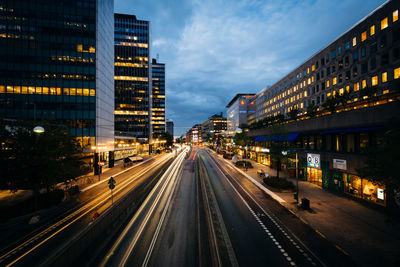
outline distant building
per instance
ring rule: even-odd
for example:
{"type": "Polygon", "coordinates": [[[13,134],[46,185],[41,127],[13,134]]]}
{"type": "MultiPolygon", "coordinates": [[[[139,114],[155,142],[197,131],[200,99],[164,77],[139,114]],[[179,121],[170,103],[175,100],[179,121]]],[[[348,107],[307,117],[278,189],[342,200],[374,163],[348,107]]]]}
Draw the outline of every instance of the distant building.
{"type": "Polygon", "coordinates": [[[222,113],[220,114],[215,114],[208,118],[202,125],[202,141],[206,141],[208,136],[219,135],[217,134],[223,133],[226,131],[227,127],[227,122],[226,118],[224,118],[222,113]]]}
{"type": "Polygon", "coordinates": [[[159,134],[166,132],[166,102],[165,79],[165,64],[161,63],[158,63],[156,59],[152,59],[152,104],[151,121],[153,132],[153,136],[159,134]]]}
{"type": "Polygon", "coordinates": [[[149,63],[150,51],[150,25],[149,21],[139,20],[133,15],[115,14],[115,107],[115,124],[116,146],[123,142],[148,142],[151,137],[151,125],[150,120],[151,112],[151,102],[150,98],[151,92],[151,67],[149,63]]]}
{"type": "Polygon", "coordinates": [[[190,142],[195,144],[198,143],[202,142],[201,127],[200,123],[195,125],[188,131],[187,140],[187,142],[190,142]]]}
{"type": "Polygon", "coordinates": [[[248,124],[248,114],[255,113],[255,106],[254,100],[255,94],[237,94],[229,103],[226,107],[228,108],[227,113],[227,135],[233,136],[242,124],[248,124]],[[250,106],[254,106],[254,108],[252,107],[250,106]]]}
{"type": "Polygon", "coordinates": [[[103,0],[83,1],[79,0],[61,1],[18,1],[6,0],[1,2],[0,13],[0,113],[1,118],[28,120],[54,119],[55,123],[67,126],[70,132],[88,153],[93,148],[96,153],[94,165],[100,160],[113,163],[114,137],[114,51],[113,47],[114,25],[114,2],[103,0]]]}
{"type": "Polygon", "coordinates": [[[174,136],[174,122],[171,120],[167,120],[166,125],[166,132],[170,134],[172,136],[174,136]]]}

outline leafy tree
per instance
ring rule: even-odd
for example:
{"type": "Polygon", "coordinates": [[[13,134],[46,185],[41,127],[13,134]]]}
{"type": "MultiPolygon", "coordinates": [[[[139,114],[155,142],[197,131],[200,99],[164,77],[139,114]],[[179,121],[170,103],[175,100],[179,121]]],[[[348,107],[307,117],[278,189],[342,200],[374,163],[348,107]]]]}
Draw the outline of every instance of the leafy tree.
{"type": "Polygon", "coordinates": [[[295,108],[294,108],[290,110],[288,114],[289,118],[293,120],[297,120],[296,119],[299,113],[299,109],[295,108]]]}
{"type": "Polygon", "coordinates": [[[157,137],[162,140],[166,140],[166,146],[169,147],[173,145],[173,137],[170,133],[166,132],[162,133],[157,137]]]}
{"type": "Polygon", "coordinates": [[[362,88],[359,92],[359,98],[364,98],[365,96],[368,97],[368,105],[370,105],[371,98],[377,93],[377,86],[373,86],[375,87],[367,87],[363,89],[362,88]]]}
{"type": "Polygon", "coordinates": [[[333,114],[336,110],[338,103],[339,102],[337,98],[333,96],[330,97],[329,96],[325,102],[324,102],[322,106],[323,108],[328,110],[333,114]]]}
{"type": "Polygon", "coordinates": [[[234,137],[234,141],[236,145],[244,146],[250,142],[250,138],[248,137],[246,132],[244,131],[240,132],[242,133],[236,133],[234,137]]]}
{"type": "Polygon", "coordinates": [[[1,136],[0,171],[1,186],[16,190],[20,188],[32,187],[36,188],[40,185],[45,186],[49,192],[52,186],[59,182],[65,182],[66,180],[73,179],[82,174],[85,169],[84,164],[79,158],[80,150],[74,137],[70,135],[69,130],[64,126],[55,125],[50,122],[43,121],[39,122],[8,122],[2,121],[0,127],[1,136]],[[43,126],[46,132],[39,134],[33,132],[33,128],[38,125],[43,126]]]}
{"type": "Polygon", "coordinates": [[[313,103],[310,103],[312,104],[308,106],[307,109],[307,114],[309,117],[313,117],[316,114],[317,110],[318,107],[313,103]]]}
{"type": "Polygon", "coordinates": [[[338,104],[342,105],[346,105],[347,103],[351,98],[351,93],[346,91],[341,95],[337,97],[337,100],[338,104]]]}

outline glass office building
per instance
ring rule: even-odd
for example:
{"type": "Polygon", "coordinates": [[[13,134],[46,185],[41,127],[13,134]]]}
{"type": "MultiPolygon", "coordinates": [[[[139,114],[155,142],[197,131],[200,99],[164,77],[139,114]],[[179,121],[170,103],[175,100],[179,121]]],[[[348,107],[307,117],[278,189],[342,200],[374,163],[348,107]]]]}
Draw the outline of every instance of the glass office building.
{"type": "Polygon", "coordinates": [[[116,142],[140,142],[145,143],[149,141],[151,133],[151,113],[151,103],[150,99],[151,93],[151,67],[149,63],[150,51],[150,34],[149,30],[150,24],[148,21],[139,20],[133,15],[115,14],[115,113],[115,134],[116,142]]]}
{"type": "Polygon", "coordinates": [[[113,31],[113,1],[105,0],[65,0],[51,1],[41,0],[33,1],[23,0],[17,1],[7,0],[0,3],[0,114],[1,118],[30,120],[37,119],[52,119],[58,124],[66,124],[70,131],[88,151],[96,145],[96,152],[103,152],[112,151],[114,147],[114,119],[113,114],[114,106],[113,31]]]}
{"type": "Polygon", "coordinates": [[[153,136],[166,132],[166,105],[165,82],[165,64],[161,63],[158,63],[156,59],[152,59],[152,112],[151,117],[152,115],[151,121],[153,132],[153,136]]]}

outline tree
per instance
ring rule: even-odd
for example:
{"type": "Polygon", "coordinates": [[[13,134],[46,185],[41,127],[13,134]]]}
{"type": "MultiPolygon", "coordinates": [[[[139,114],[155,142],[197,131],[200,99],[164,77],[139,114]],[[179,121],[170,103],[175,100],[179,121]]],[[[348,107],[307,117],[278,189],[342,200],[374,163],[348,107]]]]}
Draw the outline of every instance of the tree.
{"type": "Polygon", "coordinates": [[[362,88],[359,92],[359,98],[369,97],[368,98],[368,105],[370,105],[370,101],[373,96],[377,93],[377,86],[373,86],[375,87],[367,87],[363,89],[362,88]]]}
{"type": "Polygon", "coordinates": [[[332,96],[330,97],[328,97],[326,101],[323,103],[322,107],[325,109],[329,110],[332,115],[336,110],[338,103],[338,99],[336,97],[332,96]]]}
{"type": "MultiPolygon", "coordinates": [[[[364,167],[357,170],[358,176],[366,178],[375,184],[385,184],[388,194],[388,200],[392,199],[391,194],[396,190],[400,193],[400,176],[398,170],[398,166],[400,166],[400,159],[398,155],[400,148],[400,123],[398,121],[391,125],[397,125],[385,133],[380,143],[376,146],[372,146],[366,149],[365,152],[366,158],[364,167]]],[[[390,206],[390,200],[387,205],[390,206]]]]}
{"type": "Polygon", "coordinates": [[[312,117],[316,114],[317,110],[318,107],[313,103],[311,103],[307,108],[307,115],[310,117],[312,117]]]}
{"type": "Polygon", "coordinates": [[[293,120],[296,120],[297,117],[299,112],[299,109],[295,108],[294,108],[290,110],[288,114],[289,118],[293,120]]]}
{"type": "Polygon", "coordinates": [[[166,146],[169,147],[173,145],[173,137],[170,133],[166,132],[165,132],[160,135],[160,139],[165,140],[166,140],[166,146]]]}
{"type": "Polygon", "coordinates": [[[59,126],[47,121],[33,122],[8,122],[2,121],[0,129],[1,135],[0,139],[2,144],[0,156],[0,165],[1,187],[16,189],[31,187],[36,188],[40,185],[45,186],[49,193],[52,186],[59,182],[64,182],[77,177],[83,173],[84,169],[84,164],[79,158],[80,150],[75,138],[71,136],[68,129],[64,126],[59,126]],[[44,126],[45,132],[38,134],[33,132],[33,128],[38,125],[44,126]]]}

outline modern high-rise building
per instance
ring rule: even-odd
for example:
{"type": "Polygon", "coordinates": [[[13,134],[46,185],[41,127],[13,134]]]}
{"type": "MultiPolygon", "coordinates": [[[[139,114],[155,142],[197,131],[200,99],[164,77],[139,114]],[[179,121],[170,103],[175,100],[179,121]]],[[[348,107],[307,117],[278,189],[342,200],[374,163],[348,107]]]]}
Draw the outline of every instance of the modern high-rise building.
{"type": "Polygon", "coordinates": [[[166,104],[165,81],[165,64],[157,62],[157,59],[152,59],[152,102],[151,121],[153,132],[153,136],[156,136],[157,134],[161,134],[166,132],[166,104]]]}
{"type": "Polygon", "coordinates": [[[166,125],[166,132],[170,134],[172,136],[174,136],[174,122],[171,120],[167,120],[166,125]]]}
{"type": "Polygon", "coordinates": [[[117,148],[120,142],[137,143],[135,142],[147,143],[151,137],[151,76],[151,65],[149,64],[150,52],[150,25],[149,21],[139,20],[133,15],[115,14],[115,82],[115,136],[117,148]]]}
{"type": "Polygon", "coordinates": [[[37,119],[52,119],[58,124],[66,125],[82,146],[89,151],[92,146],[101,160],[107,161],[114,148],[114,71],[113,67],[114,55],[113,33],[114,29],[114,2],[109,0],[86,0],[51,1],[41,0],[33,1],[23,0],[19,1],[3,0],[0,4],[0,113],[1,118],[30,120],[37,119]]]}

